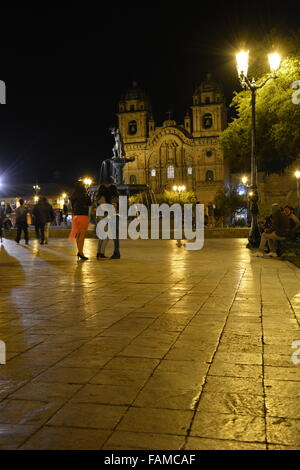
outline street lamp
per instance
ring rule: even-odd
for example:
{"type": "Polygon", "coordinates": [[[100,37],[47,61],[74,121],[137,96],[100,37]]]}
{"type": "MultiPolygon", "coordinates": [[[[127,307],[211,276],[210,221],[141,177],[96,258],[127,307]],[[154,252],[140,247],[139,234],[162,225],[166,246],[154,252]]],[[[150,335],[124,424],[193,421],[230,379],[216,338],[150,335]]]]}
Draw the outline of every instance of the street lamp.
{"type": "Polygon", "coordinates": [[[175,186],[177,185],[173,186],[173,191],[177,193],[179,197],[179,202],[181,202],[181,194],[186,190],[186,186],[182,185],[183,186],[175,186]]]}
{"type": "MultiPolygon", "coordinates": [[[[186,192],[186,186],[183,185],[179,186],[175,185],[174,187],[173,185],[173,191],[177,193],[178,195],[180,205],[181,203],[181,195],[185,190],[186,192]]],[[[177,240],[177,247],[179,247],[179,248],[183,246],[182,244],[182,240],[177,240]]]]}
{"type": "Polygon", "coordinates": [[[38,194],[41,189],[39,186],[40,185],[37,185],[33,186],[33,188],[35,191],[36,196],[38,196],[38,194]]]}
{"type": "Polygon", "coordinates": [[[237,68],[238,73],[242,88],[251,91],[252,120],[251,131],[251,182],[250,186],[251,190],[249,193],[250,200],[251,226],[250,232],[248,237],[249,243],[248,247],[258,247],[260,240],[260,232],[258,226],[258,215],[259,211],[258,206],[257,171],[256,144],[256,116],[255,112],[256,102],[256,90],[261,88],[266,84],[268,80],[277,78],[276,75],[276,71],[280,68],[281,58],[277,52],[268,55],[271,73],[268,77],[259,84],[257,84],[254,78],[250,81],[248,77],[248,73],[249,51],[241,51],[236,54],[237,68]]]}
{"type": "Polygon", "coordinates": [[[300,196],[299,185],[300,175],[300,171],[297,170],[295,173],[295,176],[297,180],[297,192],[298,208],[298,218],[300,215],[300,196]]]}
{"type": "Polygon", "coordinates": [[[93,182],[93,181],[92,179],[87,177],[87,178],[84,179],[83,182],[87,188],[91,186],[93,182]]]}
{"type": "Polygon", "coordinates": [[[186,187],[184,186],[173,186],[173,191],[179,193],[179,194],[185,191],[186,189],[186,187]]]}

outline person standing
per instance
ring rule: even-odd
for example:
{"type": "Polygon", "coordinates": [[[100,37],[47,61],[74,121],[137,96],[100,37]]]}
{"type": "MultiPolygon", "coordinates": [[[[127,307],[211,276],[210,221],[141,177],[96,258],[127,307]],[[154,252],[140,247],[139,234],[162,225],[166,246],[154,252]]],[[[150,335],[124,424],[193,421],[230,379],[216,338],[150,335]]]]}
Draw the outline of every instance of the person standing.
{"type": "MultiPolygon", "coordinates": [[[[111,200],[110,196],[109,185],[105,184],[101,184],[95,197],[96,207],[103,204],[111,204],[111,200]]],[[[96,254],[97,259],[108,259],[105,255],[105,250],[107,246],[108,242],[108,238],[104,240],[100,239],[99,238],[97,250],[97,256],[96,254]]],[[[96,227],[100,220],[104,217],[100,217],[96,216],[96,227]]]]}
{"type": "MultiPolygon", "coordinates": [[[[116,186],[113,184],[101,184],[95,199],[97,206],[104,204],[111,204],[115,206],[116,212],[116,237],[114,240],[114,253],[110,259],[119,259],[121,258],[119,246],[119,218],[118,209],[119,193],[116,186]]],[[[97,259],[108,259],[105,255],[105,250],[108,243],[108,238],[104,240],[100,239],[98,243],[97,254],[97,259]]],[[[101,218],[98,217],[97,216],[97,224],[101,218]]]]}
{"type": "Polygon", "coordinates": [[[215,221],[215,214],[214,207],[212,202],[210,202],[207,207],[208,217],[208,227],[214,227],[215,221]]]}
{"type": "Polygon", "coordinates": [[[34,206],[33,210],[33,214],[35,218],[35,223],[36,235],[39,240],[40,238],[40,244],[48,243],[49,229],[50,223],[54,220],[55,216],[52,206],[48,202],[46,197],[41,197],[38,203],[34,206]]]}
{"type": "Polygon", "coordinates": [[[24,200],[20,198],[19,202],[20,206],[16,209],[16,217],[17,235],[16,240],[17,244],[19,244],[21,239],[22,233],[23,230],[24,232],[24,236],[26,245],[30,244],[29,243],[28,225],[27,220],[27,216],[28,210],[24,205],[24,200]]]}
{"type": "Polygon", "coordinates": [[[76,183],[74,191],[70,198],[71,202],[73,215],[72,226],[72,230],[69,239],[71,241],[76,239],[76,242],[78,250],[77,257],[82,260],[88,260],[88,258],[84,256],[83,251],[84,244],[86,233],[88,229],[89,223],[89,209],[92,204],[91,199],[88,194],[85,186],[82,181],[76,183]]]}
{"type": "Polygon", "coordinates": [[[63,206],[63,218],[65,226],[67,227],[68,211],[68,207],[65,203],[63,206]]]}
{"type": "Polygon", "coordinates": [[[5,208],[1,203],[0,208],[0,241],[2,241],[3,235],[3,231],[5,216],[5,208]]]}

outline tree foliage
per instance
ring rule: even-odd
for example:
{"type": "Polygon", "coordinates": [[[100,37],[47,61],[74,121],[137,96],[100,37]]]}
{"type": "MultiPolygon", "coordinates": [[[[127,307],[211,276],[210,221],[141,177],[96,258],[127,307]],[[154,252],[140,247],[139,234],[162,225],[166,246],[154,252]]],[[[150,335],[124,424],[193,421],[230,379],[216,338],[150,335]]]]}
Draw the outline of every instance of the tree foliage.
{"type": "MultiPolygon", "coordinates": [[[[162,194],[156,194],[156,200],[157,204],[161,204],[165,203],[171,206],[174,204],[178,203],[182,205],[187,204],[197,204],[197,198],[195,193],[191,191],[185,191],[179,194],[178,192],[165,190],[162,194]]],[[[129,204],[132,205],[140,203],[147,205],[145,196],[141,193],[131,196],[129,200],[129,204]]]]}
{"type": "Polygon", "coordinates": [[[182,205],[185,204],[196,204],[197,202],[197,198],[195,193],[191,191],[185,191],[181,193],[180,194],[174,191],[170,191],[166,190],[162,194],[156,195],[157,203],[159,204],[166,203],[171,206],[172,205],[178,203],[182,205]]]}
{"type": "Polygon", "coordinates": [[[215,214],[216,217],[221,217],[225,218],[230,217],[244,209],[247,208],[247,201],[246,197],[238,194],[236,188],[234,188],[229,191],[219,190],[214,198],[215,214]]]}
{"type": "MultiPolygon", "coordinates": [[[[292,89],[292,82],[300,79],[300,30],[291,34],[285,41],[285,50],[290,53],[284,58],[277,74],[278,78],[269,80],[262,88],[257,90],[256,95],[257,143],[257,158],[259,171],[274,172],[280,172],[293,161],[300,152],[300,105],[292,104],[292,94],[296,91],[292,89]]],[[[251,91],[242,91],[238,93],[235,92],[231,105],[236,111],[236,116],[221,136],[221,145],[233,171],[249,171],[250,167],[251,143],[251,91]]],[[[269,73],[263,73],[257,81],[258,85],[267,77],[269,73]]],[[[263,68],[261,61],[255,69],[262,72],[263,68]]]]}

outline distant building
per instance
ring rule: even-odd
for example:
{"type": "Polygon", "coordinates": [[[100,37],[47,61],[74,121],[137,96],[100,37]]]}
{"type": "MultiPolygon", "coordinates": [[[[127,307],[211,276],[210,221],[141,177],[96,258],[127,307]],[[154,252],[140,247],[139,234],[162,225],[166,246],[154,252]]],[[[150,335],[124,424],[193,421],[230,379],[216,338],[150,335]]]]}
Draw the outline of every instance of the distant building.
{"type": "Polygon", "coordinates": [[[223,91],[220,85],[213,80],[209,73],[206,79],[197,86],[192,99],[191,112],[187,111],[181,124],[176,123],[172,118],[170,112],[168,118],[160,127],[155,123],[149,98],[141,88],[134,82],[132,87],[124,93],[119,102],[119,128],[123,138],[126,157],[135,157],[135,162],[127,165],[124,172],[125,182],[133,184],[148,184],[155,193],[159,193],[166,189],[171,189],[175,185],[185,185],[187,190],[195,191],[200,202],[207,204],[213,200],[218,190],[223,188],[229,177],[229,173],[219,141],[220,133],[226,128],[226,107],[223,91]]]}

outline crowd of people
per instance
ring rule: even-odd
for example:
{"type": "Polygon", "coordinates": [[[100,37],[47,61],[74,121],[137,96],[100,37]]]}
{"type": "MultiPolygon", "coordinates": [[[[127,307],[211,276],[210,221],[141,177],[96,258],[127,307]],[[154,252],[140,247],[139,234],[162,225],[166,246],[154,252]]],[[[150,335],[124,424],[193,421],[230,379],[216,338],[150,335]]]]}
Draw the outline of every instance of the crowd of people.
{"type": "MultiPolygon", "coordinates": [[[[113,204],[116,208],[118,213],[119,192],[114,184],[101,184],[95,197],[93,203],[83,182],[79,180],[75,186],[74,191],[70,198],[72,209],[72,227],[69,239],[71,241],[75,240],[77,247],[77,260],[84,261],[88,260],[83,251],[87,231],[89,226],[91,210],[92,204],[96,207],[101,204],[113,204]]],[[[67,205],[64,205],[63,209],[58,211],[53,209],[52,205],[48,201],[46,197],[40,197],[38,203],[31,208],[26,205],[24,199],[19,200],[18,208],[14,212],[14,221],[8,228],[16,227],[16,243],[19,244],[23,235],[26,245],[29,245],[29,232],[28,228],[32,223],[35,227],[36,237],[39,241],[41,245],[48,244],[49,236],[49,230],[52,223],[59,226],[64,222],[67,226],[68,210],[67,205]]],[[[4,204],[0,206],[0,235],[2,238],[2,234],[8,214],[13,212],[9,204],[4,204]]],[[[96,259],[108,259],[105,252],[107,247],[108,239],[106,240],[99,240],[96,255],[96,259]]],[[[114,242],[114,250],[113,255],[109,259],[120,259],[119,236],[119,220],[117,216],[117,236],[114,242]]],[[[99,223],[100,217],[96,217],[95,223],[99,223]]]]}
{"type": "Polygon", "coordinates": [[[0,236],[2,239],[4,232],[16,227],[17,233],[16,241],[19,243],[23,232],[24,234],[25,243],[29,244],[28,227],[34,224],[38,240],[39,239],[41,244],[47,244],[49,237],[49,230],[51,225],[59,227],[61,226],[68,227],[69,225],[69,210],[67,204],[64,205],[63,209],[53,209],[45,197],[41,197],[36,205],[32,206],[30,203],[26,203],[23,199],[18,200],[18,208],[12,208],[9,203],[2,201],[0,205],[0,236]]]}
{"type": "MultiPolygon", "coordinates": [[[[97,207],[102,204],[114,204],[118,216],[118,208],[119,194],[116,185],[109,183],[101,183],[97,193],[92,201],[87,189],[82,181],[78,181],[70,198],[72,209],[72,229],[69,237],[70,241],[76,240],[78,260],[84,261],[88,259],[84,254],[84,244],[90,221],[91,206],[97,207]]],[[[259,257],[267,256],[278,257],[278,243],[286,239],[300,239],[300,221],[292,207],[287,205],[283,208],[276,204],[272,204],[272,214],[259,223],[259,227],[261,238],[259,247],[255,255],[259,257]]],[[[23,232],[26,245],[30,244],[28,229],[32,218],[35,226],[36,236],[39,240],[41,245],[48,244],[49,236],[49,231],[51,224],[60,225],[68,216],[68,207],[64,205],[63,210],[55,211],[45,197],[41,197],[36,205],[30,210],[22,198],[19,202],[19,206],[15,211],[15,225],[17,229],[16,241],[19,245],[23,232]]],[[[9,215],[13,212],[9,204],[2,205],[0,207],[0,237],[9,220],[12,225],[9,215]]],[[[119,234],[119,217],[117,216],[117,235],[114,240],[114,251],[110,259],[120,259],[119,234]]],[[[98,241],[96,259],[108,259],[105,253],[108,239],[98,241]]],[[[95,217],[96,226],[101,217],[95,217]]]]}

